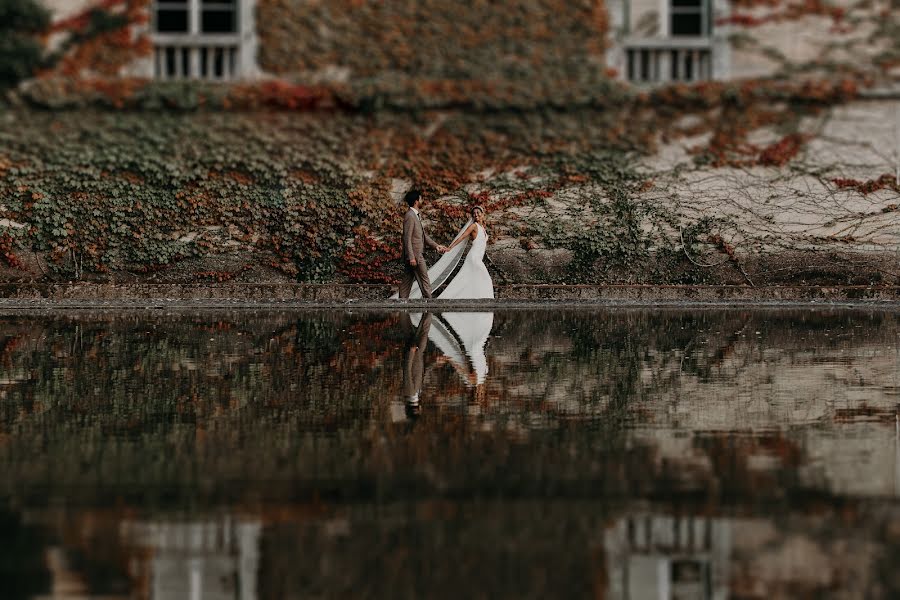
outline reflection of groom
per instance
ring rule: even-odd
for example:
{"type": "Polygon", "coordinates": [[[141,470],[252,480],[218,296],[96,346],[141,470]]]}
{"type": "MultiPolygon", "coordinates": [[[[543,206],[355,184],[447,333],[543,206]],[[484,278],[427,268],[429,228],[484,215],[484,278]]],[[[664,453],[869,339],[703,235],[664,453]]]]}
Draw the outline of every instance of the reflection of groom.
{"type": "Polygon", "coordinates": [[[407,338],[403,359],[403,383],[402,388],[403,402],[391,401],[390,415],[393,422],[398,422],[417,418],[420,411],[419,396],[423,382],[425,370],[425,355],[431,323],[431,313],[424,313],[414,333],[407,338]]]}
{"type": "Polygon", "coordinates": [[[446,251],[445,247],[434,242],[424,231],[419,214],[419,205],[422,197],[418,190],[412,189],[405,196],[405,200],[409,208],[404,218],[402,243],[403,247],[404,275],[398,290],[399,298],[405,299],[409,298],[413,282],[417,281],[423,298],[432,298],[432,289],[428,271],[428,267],[423,255],[425,245],[442,252],[446,251]]]}
{"type": "Polygon", "coordinates": [[[428,338],[432,315],[426,311],[422,316],[414,335],[408,340],[404,362],[403,391],[404,397],[408,405],[417,406],[424,376],[425,364],[424,357],[428,342],[428,338]]]}

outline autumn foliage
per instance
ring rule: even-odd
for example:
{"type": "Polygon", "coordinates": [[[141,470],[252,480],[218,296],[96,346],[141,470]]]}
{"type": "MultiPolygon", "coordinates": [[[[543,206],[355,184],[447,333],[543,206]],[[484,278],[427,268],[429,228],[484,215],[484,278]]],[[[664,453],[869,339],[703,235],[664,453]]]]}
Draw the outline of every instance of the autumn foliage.
{"type": "Polygon", "coordinates": [[[864,195],[868,195],[886,189],[891,189],[900,193],[900,185],[898,185],[896,175],[888,174],[882,174],[879,178],[863,181],[847,178],[835,178],[831,180],[839,189],[850,189],[858,192],[864,195]]]}
{"type": "MultiPolygon", "coordinates": [[[[147,20],[148,0],[104,0],[53,26],[48,34],[65,34],[56,66],[18,91],[20,131],[10,135],[0,157],[1,200],[10,216],[29,224],[13,241],[48,256],[54,275],[87,272],[153,272],[183,260],[206,257],[224,246],[253,254],[288,277],[316,281],[389,282],[396,278],[398,209],[390,190],[399,185],[417,185],[429,198],[424,212],[436,237],[445,238],[457,230],[471,205],[480,204],[501,223],[491,240],[516,237],[520,248],[571,252],[575,266],[564,274],[566,281],[594,281],[606,276],[596,265],[618,264],[624,273],[654,252],[677,266],[686,259],[676,248],[679,215],[643,200],[664,177],[640,173],[635,166],[664,147],[690,139],[685,168],[736,168],[771,173],[799,162],[808,139],[802,120],[857,97],[869,80],[858,72],[764,80],[682,83],[645,89],[612,78],[602,59],[607,39],[606,7],[600,0],[516,0],[499,9],[472,10],[461,3],[258,0],[259,64],[270,78],[235,82],[157,81],[121,76],[128,64],[151,51],[148,38],[140,33],[147,20]],[[546,216],[563,205],[584,227],[568,233],[560,218],[546,216]]],[[[759,24],[814,15],[841,21],[843,16],[819,1],[738,0],[733,25],[751,8],[759,24]]],[[[691,238],[736,261],[734,243],[718,231],[696,231],[691,238]]],[[[833,180],[835,186],[868,194],[894,185],[884,177],[873,181],[833,180]]],[[[191,271],[201,281],[229,281],[247,271],[197,267],[191,271]]]]}
{"type": "Polygon", "coordinates": [[[730,16],[718,19],[717,25],[734,25],[742,27],[758,27],[766,24],[793,21],[812,16],[824,16],[831,19],[836,27],[846,18],[846,9],[823,0],[802,0],[798,1],[782,0],[733,0],[732,5],[735,11],[730,16]],[[753,9],[755,13],[739,12],[742,10],[753,9]],[[768,12],[760,12],[760,9],[769,9],[768,12]]]}
{"type": "Polygon", "coordinates": [[[95,77],[101,76],[116,77],[122,75],[122,69],[137,59],[149,55],[152,51],[152,45],[146,33],[138,33],[138,29],[149,22],[149,0],[101,0],[69,18],[55,22],[49,29],[48,34],[62,33],[68,35],[62,44],[60,60],[43,76],[55,75],[73,78],[84,76],[95,77]]]}

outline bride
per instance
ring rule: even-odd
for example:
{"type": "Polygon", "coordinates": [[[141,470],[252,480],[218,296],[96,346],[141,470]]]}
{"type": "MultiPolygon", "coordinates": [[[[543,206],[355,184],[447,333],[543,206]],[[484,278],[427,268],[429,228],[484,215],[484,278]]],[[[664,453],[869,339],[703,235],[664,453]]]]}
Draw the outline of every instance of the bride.
{"type": "MultiPolygon", "coordinates": [[[[434,289],[437,290],[446,283],[446,288],[434,297],[442,299],[479,299],[494,298],[493,282],[483,260],[487,242],[487,234],[484,227],[485,211],[482,206],[474,206],[471,211],[471,218],[457,235],[443,256],[429,269],[428,273],[434,289]],[[471,239],[471,247],[457,274],[450,279],[462,257],[467,244],[471,239]]],[[[410,298],[421,298],[421,292],[416,283],[410,293],[410,298]]]]}

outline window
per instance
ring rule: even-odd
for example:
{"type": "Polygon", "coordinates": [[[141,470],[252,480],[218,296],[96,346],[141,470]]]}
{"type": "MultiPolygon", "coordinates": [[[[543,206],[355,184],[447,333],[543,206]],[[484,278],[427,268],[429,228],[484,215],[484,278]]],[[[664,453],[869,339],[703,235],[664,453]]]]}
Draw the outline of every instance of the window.
{"type": "Polygon", "coordinates": [[[725,36],[712,37],[712,0],[666,0],[659,6],[661,14],[658,21],[654,12],[654,21],[661,24],[659,31],[649,32],[642,29],[637,35],[627,36],[623,39],[623,53],[614,56],[615,66],[629,81],[642,85],[655,85],[676,82],[695,82],[721,77],[727,65],[726,47],[729,42],[725,36]],[[725,53],[725,58],[718,56],[713,56],[725,53]]]}
{"type": "Polygon", "coordinates": [[[155,12],[155,31],[168,33],[171,32],[189,33],[189,18],[188,3],[186,2],[161,2],[156,5],[155,12]]]}
{"type": "Polygon", "coordinates": [[[231,79],[239,75],[241,44],[239,10],[239,0],[157,0],[153,6],[152,17],[155,52],[154,70],[156,78],[167,79],[201,79],[222,80],[231,79]]]}
{"type": "Polygon", "coordinates": [[[187,34],[210,33],[237,33],[237,0],[161,0],[155,3],[154,12],[154,31],[158,33],[183,33],[187,34]]]}
{"type": "Polygon", "coordinates": [[[709,35],[709,28],[708,2],[704,0],[671,0],[669,18],[670,16],[670,36],[675,37],[687,36],[698,37],[709,35]]]}
{"type": "Polygon", "coordinates": [[[236,0],[224,1],[207,1],[203,0],[201,4],[202,8],[201,15],[201,31],[204,33],[236,33],[237,29],[236,0]]]}

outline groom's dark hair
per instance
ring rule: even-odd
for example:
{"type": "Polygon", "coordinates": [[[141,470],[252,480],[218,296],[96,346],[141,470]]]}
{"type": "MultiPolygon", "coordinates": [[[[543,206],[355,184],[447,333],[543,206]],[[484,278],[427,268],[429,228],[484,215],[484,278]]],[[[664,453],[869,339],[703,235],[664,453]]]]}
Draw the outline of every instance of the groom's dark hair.
{"type": "Polygon", "coordinates": [[[411,207],[420,199],[421,195],[418,189],[410,189],[406,194],[404,198],[405,202],[411,207]]]}

